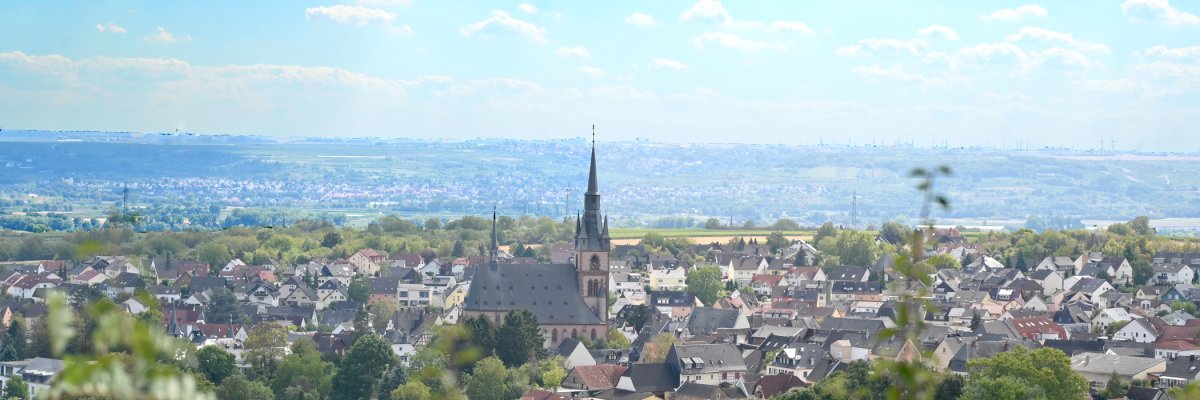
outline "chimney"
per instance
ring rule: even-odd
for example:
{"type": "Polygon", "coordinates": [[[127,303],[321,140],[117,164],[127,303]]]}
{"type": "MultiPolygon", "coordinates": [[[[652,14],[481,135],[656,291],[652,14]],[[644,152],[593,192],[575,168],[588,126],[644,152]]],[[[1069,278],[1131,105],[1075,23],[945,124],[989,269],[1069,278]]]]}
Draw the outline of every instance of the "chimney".
{"type": "Polygon", "coordinates": [[[1083,365],[1086,366],[1090,364],[1090,355],[1085,355],[1085,357],[1083,365]]]}

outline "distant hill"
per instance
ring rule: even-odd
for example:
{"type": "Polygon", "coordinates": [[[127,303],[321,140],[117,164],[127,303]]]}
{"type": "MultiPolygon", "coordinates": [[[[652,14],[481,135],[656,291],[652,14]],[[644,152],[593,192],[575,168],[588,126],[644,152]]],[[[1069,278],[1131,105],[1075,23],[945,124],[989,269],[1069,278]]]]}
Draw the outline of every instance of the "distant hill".
{"type": "MultiPolygon", "coordinates": [[[[586,180],[588,142],[582,139],[534,141],[492,139],[445,141],[394,139],[337,139],[120,133],[13,131],[0,131],[0,208],[10,211],[28,210],[34,205],[102,210],[120,202],[122,184],[129,184],[139,205],[186,203],[202,209],[261,208],[369,214],[433,215],[486,214],[495,202],[505,214],[574,215],[586,180]]],[[[602,142],[598,146],[600,182],[605,209],[619,226],[691,227],[712,216],[739,225],[748,220],[763,224],[784,216],[812,225],[827,220],[849,223],[854,192],[861,225],[916,215],[920,201],[907,172],[918,166],[950,165],[956,174],[938,184],[954,205],[945,218],[985,221],[1024,221],[1032,216],[1049,221],[1124,220],[1137,216],[1191,218],[1200,216],[1200,155],[1121,154],[1050,149],[1027,151],[893,147],[795,146],[602,142]]]]}

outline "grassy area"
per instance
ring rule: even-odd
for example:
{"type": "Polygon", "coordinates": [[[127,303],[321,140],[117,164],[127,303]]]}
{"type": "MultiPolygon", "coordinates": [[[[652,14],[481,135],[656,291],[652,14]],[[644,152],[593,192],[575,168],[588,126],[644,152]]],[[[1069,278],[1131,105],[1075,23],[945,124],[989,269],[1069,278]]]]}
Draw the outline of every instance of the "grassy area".
{"type": "MultiPolygon", "coordinates": [[[[641,238],[650,233],[655,233],[667,237],[717,237],[740,236],[766,236],[773,232],[772,230],[721,230],[699,229],[659,229],[637,228],[610,228],[610,236],[614,239],[628,239],[641,238]]],[[[810,236],[816,233],[814,231],[782,231],[787,236],[810,236]]]]}

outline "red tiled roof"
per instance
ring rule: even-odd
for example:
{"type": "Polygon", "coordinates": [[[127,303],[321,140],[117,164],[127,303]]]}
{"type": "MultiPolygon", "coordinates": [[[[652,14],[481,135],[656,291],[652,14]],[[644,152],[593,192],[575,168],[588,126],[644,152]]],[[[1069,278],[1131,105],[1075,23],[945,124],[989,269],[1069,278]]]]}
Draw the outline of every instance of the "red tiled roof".
{"type": "Polygon", "coordinates": [[[596,365],[578,366],[574,368],[575,372],[590,390],[603,390],[615,387],[621,375],[625,372],[628,367],[617,365],[600,364],[596,365]]]}

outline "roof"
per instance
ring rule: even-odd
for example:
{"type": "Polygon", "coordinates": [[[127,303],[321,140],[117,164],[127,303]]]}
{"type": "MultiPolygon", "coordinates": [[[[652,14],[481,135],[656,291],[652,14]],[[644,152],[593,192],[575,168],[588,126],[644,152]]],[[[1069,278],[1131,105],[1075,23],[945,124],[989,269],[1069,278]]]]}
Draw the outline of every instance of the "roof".
{"type": "Polygon", "coordinates": [[[582,381],[582,384],[587,386],[589,390],[602,390],[614,387],[616,386],[621,376],[628,368],[627,366],[604,364],[593,365],[577,366],[574,369],[574,373],[578,375],[582,381]]]}
{"type": "Polygon", "coordinates": [[[834,281],[831,289],[832,293],[854,293],[877,294],[881,293],[882,286],[879,282],[873,281],[869,282],[851,281],[834,281]]]}
{"type": "Polygon", "coordinates": [[[1035,270],[1030,274],[1030,278],[1036,280],[1044,280],[1052,274],[1057,274],[1056,270],[1046,269],[1039,270],[1035,270]]]}
{"type": "Polygon", "coordinates": [[[678,385],[679,375],[675,373],[669,364],[665,363],[647,363],[645,364],[633,364],[623,373],[622,377],[629,377],[633,383],[633,387],[639,392],[661,392],[674,390],[678,385]]]}
{"type": "Polygon", "coordinates": [[[1072,370],[1083,373],[1104,374],[1116,373],[1122,376],[1133,376],[1166,361],[1160,359],[1104,354],[1106,353],[1086,352],[1071,356],[1071,366],[1072,370]]]}
{"type": "Polygon", "coordinates": [[[1163,398],[1165,391],[1161,389],[1143,387],[1132,385],[1126,395],[1129,400],[1159,400],[1163,398]]]}
{"type": "Polygon", "coordinates": [[[686,345],[674,344],[672,352],[675,358],[672,362],[678,361],[684,370],[679,372],[685,374],[719,372],[741,372],[747,369],[739,349],[732,344],[723,343],[719,344],[696,344],[686,345]]]}
{"type": "Polygon", "coordinates": [[[802,387],[808,387],[800,378],[790,374],[777,374],[779,375],[768,376],[764,377],[758,381],[758,389],[764,398],[770,398],[776,395],[787,391],[793,388],[802,387]]]}
{"type": "Polygon", "coordinates": [[[686,327],[687,331],[694,335],[707,335],[715,333],[719,329],[737,328],[737,323],[741,313],[735,309],[719,309],[707,307],[695,307],[687,320],[686,327]]]}
{"type": "Polygon", "coordinates": [[[867,267],[861,266],[839,266],[833,268],[827,275],[827,280],[834,281],[861,281],[867,272],[867,267]]]}
{"type": "Polygon", "coordinates": [[[463,306],[466,311],[506,311],[512,309],[527,309],[537,316],[539,323],[561,325],[602,325],[606,323],[596,316],[584,302],[579,290],[577,273],[572,265],[552,264],[499,264],[492,262],[476,270],[463,306]]]}

